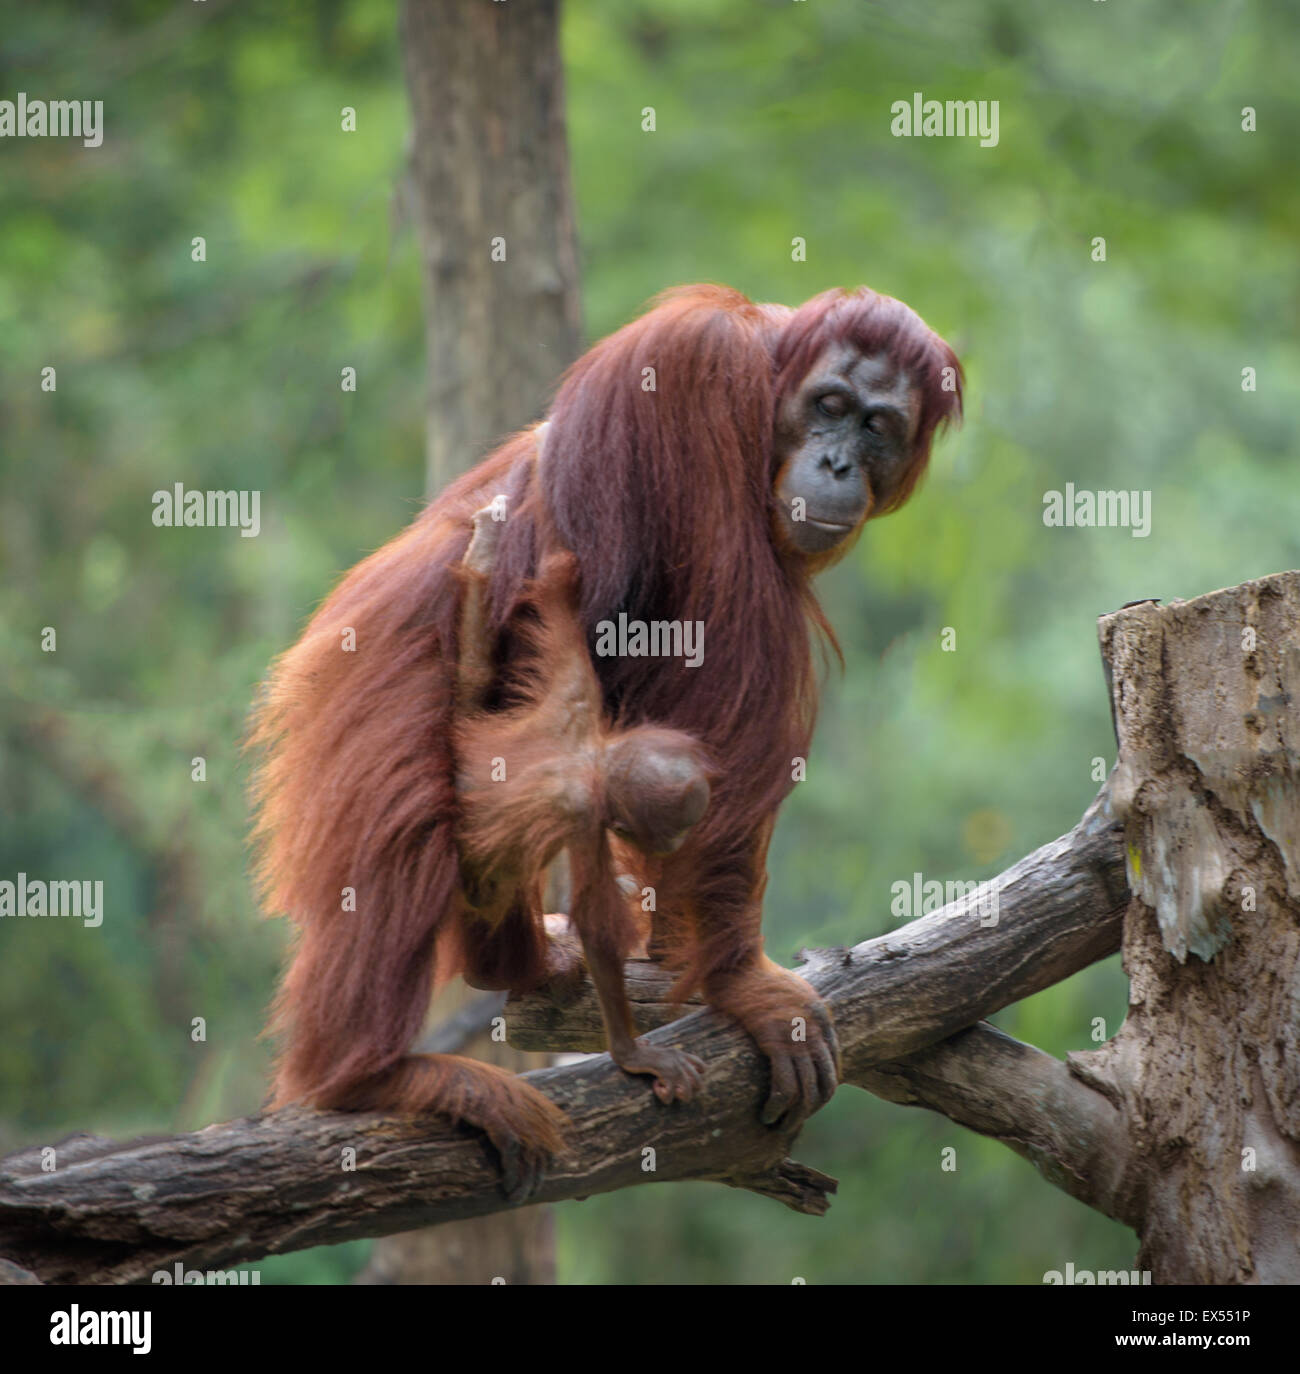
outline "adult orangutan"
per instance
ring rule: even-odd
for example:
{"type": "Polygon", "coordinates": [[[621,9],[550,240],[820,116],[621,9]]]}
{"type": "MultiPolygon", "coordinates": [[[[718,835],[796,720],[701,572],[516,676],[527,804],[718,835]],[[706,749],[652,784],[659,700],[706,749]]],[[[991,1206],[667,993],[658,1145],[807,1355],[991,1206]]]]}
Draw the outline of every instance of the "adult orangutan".
{"type": "Polygon", "coordinates": [[[837,1052],[830,1018],[805,981],[764,957],[760,927],[766,848],[796,760],[807,755],[817,703],[810,629],[832,636],[811,591],[810,577],[846,552],[866,520],[900,506],[922,475],[936,428],[961,414],[961,370],[950,348],[903,303],[865,289],[821,294],[796,311],[755,303],[726,288],[699,285],[668,292],[649,312],[593,347],[565,375],[552,408],[540,461],[536,427],[518,434],[444,491],[408,529],[352,570],[316,612],[299,642],[277,662],[255,720],[254,740],[267,752],[257,785],[262,886],[268,909],[290,913],[301,933],[278,1000],[276,1022],[287,1038],[277,1074],[276,1102],[303,1100],[322,1108],[437,1111],[483,1129],[501,1154],[507,1192],[522,1197],[559,1141],[559,1113],[523,1080],[466,1058],[408,1053],[427,1012],[432,986],[454,974],[508,966],[518,987],[547,978],[548,952],[508,920],[485,932],[464,919],[458,860],[455,738],[460,571],[474,512],[503,494],[509,506],[485,600],[496,674],[505,681],[520,651],[519,618],[526,588],[550,552],[572,550],[580,572],[579,619],[591,643],[601,621],[703,623],[704,658],[595,657],[605,713],[623,729],[645,724],[683,731],[701,744],[716,768],[708,810],[673,856],[633,863],[652,887],[681,994],[694,987],[746,1028],[771,1063],[764,1121],[799,1120],[826,1102],[837,1084],[837,1052]]]}

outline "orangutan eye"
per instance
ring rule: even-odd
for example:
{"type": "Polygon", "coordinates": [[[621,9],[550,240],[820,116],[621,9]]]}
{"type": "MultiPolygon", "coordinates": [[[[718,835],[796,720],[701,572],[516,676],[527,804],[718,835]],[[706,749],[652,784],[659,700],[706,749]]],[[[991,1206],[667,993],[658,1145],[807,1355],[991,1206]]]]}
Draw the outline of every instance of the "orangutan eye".
{"type": "Polygon", "coordinates": [[[865,420],[865,427],[874,434],[883,434],[887,432],[887,422],[884,416],[879,412],[873,412],[868,414],[865,420]]]}
{"type": "Polygon", "coordinates": [[[848,403],[843,394],[836,392],[830,392],[818,398],[816,405],[819,412],[824,415],[833,418],[843,417],[848,411],[848,403]]]}

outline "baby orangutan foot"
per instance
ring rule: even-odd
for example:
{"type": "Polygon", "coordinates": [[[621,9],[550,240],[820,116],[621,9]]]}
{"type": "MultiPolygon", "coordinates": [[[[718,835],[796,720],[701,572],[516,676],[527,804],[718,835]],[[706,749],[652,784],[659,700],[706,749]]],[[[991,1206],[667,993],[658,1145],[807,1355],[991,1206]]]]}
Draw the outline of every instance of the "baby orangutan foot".
{"type": "Polygon", "coordinates": [[[701,1083],[705,1066],[702,1060],[687,1052],[672,1048],[647,1045],[637,1038],[616,1051],[611,1049],[611,1056],[618,1065],[627,1072],[655,1076],[654,1093],[664,1103],[691,1101],[701,1083]]]}

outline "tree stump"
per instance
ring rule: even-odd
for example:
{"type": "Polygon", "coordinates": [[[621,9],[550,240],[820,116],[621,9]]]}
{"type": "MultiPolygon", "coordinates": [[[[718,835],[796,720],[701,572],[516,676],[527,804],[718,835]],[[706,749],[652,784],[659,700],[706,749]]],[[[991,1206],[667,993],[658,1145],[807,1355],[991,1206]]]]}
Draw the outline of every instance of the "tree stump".
{"type": "Polygon", "coordinates": [[[1131,982],[1128,1018],[1116,1036],[1098,1052],[1071,1056],[1071,1071],[1106,1094],[1124,1116],[1131,1145],[1124,1185],[1141,1220],[1139,1264],[1159,1283],[1300,1283],[1300,710],[1300,573],[1288,572],[1184,602],[1138,605],[1100,620],[1101,646],[1110,681],[1119,757],[1111,788],[1115,813],[1124,824],[1131,902],[1126,917],[1122,959],[1131,982]]]}

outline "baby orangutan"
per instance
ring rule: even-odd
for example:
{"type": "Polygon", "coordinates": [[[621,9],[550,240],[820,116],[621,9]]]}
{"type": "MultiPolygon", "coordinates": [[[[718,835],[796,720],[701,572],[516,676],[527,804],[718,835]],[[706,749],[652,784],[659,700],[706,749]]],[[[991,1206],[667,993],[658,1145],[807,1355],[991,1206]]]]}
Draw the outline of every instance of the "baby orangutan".
{"type": "Polygon", "coordinates": [[[577,616],[578,562],[569,552],[548,555],[527,597],[534,619],[524,618],[525,668],[507,687],[506,706],[488,710],[493,671],[484,600],[502,524],[489,507],[475,513],[473,535],[460,569],[463,592],[457,664],[457,791],[462,879],[467,908],[462,929],[465,978],[474,986],[521,990],[567,971],[559,956],[563,942],[547,942],[541,898],[547,867],[566,850],[572,883],[571,916],[600,1005],[611,1058],[627,1072],[655,1076],[654,1091],[663,1102],[690,1100],[699,1085],[704,1064],[689,1052],[640,1042],[625,990],[622,965],[642,934],[618,881],[608,831],[650,856],[674,852],[707,809],[710,791],[708,767],[699,742],[681,731],[647,726],[617,729],[603,719],[601,693],[577,616]]]}

